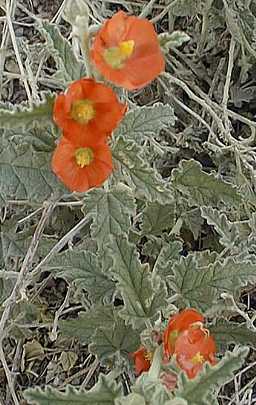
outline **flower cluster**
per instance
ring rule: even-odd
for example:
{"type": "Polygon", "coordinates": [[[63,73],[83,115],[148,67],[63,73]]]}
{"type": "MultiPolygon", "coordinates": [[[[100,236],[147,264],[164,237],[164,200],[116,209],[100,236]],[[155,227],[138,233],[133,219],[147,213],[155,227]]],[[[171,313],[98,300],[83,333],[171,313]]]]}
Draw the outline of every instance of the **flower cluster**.
{"type": "MultiPolygon", "coordinates": [[[[52,158],[52,170],[71,191],[83,192],[93,187],[100,186],[108,177],[111,173],[113,168],[111,151],[108,143],[108,139],[123,117],[128,107],[119,101],[112,88],[91,78],[83,78],[72,83],[65,92],[58,95],[55,101],[53,116],[55,122],[62,131],[62,136],[52,158]]],[[[90,53],[91,60],[98,71],[102,74],[103,78],[128,90],[133,90],[141,88],[153,80],[164,68],[164,60],[160,48],[157,35],[152,24],[148,20],[126,15],[121,10],[105,23],[95,36],[90,53]]]]}
{"type": "MultiPolygon", "coordinates": [[[[216,364],[215,354],[216,352],[216,347],[214,339],[203,325],[204,320],[203,316],[194,309],[186,309],[171,317],[165,330],[162,337],[164,358],[164,362],[168,362],[173,355],[178,366],[187,374],[188,378],[193,379],[202,368],[206,361],[212,365],[216,364]]],[[[143,346],[132,355],[134,361],[136,374],[138,375],[145,371],[149,370],[151,363],[152,353],[148,353],[143,346]]]]}

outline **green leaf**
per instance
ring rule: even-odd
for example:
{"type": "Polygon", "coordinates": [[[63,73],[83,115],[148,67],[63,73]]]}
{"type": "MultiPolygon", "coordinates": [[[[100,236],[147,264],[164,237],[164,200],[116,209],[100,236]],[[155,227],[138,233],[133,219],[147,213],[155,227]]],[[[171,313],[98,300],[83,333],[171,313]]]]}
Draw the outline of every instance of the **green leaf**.
{"type": "Polygon", "coordinates": [[[104,299],[104,297],[112,295],[115,289],[115,283],[102,271],[99,257],[89,251],[66,250],[62,253],[54,256],[54,258],[45,264],[44,269],[52,272],[58,277],[64,278],[67,282],[74,282],[79,289],[85,289],[89,294],[89,296],[94,303],[104,299]]]}
{"type": "Polygon", "coordinates": [[[101,362],[114,356],[119,355],[127,359],[129,354],[137,350],[140,344],[140,337],[138,331],[132,330],[130,326],[125,324],[124,320],[116,317],[116,321],[112,327],[103,327],[97,328],[96,332],[89,347],[90,352],[94,354],[98,357],[101,362]]]}
{"type": "Polygon", "coordinates": [[[165,244],[162,248],[154,266],[154,272],[156,272],[160,277],[164,279],[166,277],[172,275],[172,268],[174,264],[175,263],[179,261],[181,256],[180,256],[183,246],[181,242],[179,241],[174,241],[167,244],[165,244]]]}
{"type": "Polygon", "coordinates": [[[145,236],[149,234],[154,235],[160,235],[163,230],[167,230],[173,227],[175,220],[175,206],[166,204],[165,206],[159,204],[157,202],[153,203],[149,203],[143,211],[142,224],[142,231],[145,236]]]}
{"type": "Polygon", "coordinates": [[[256,339],[255,332],[247,328],[245,323],[240,324],[223,319],[221,319],[215,324],[206,327],[210,330],[210,332],[214,337],[217,343],[217,344],[226,346],[231,343],[247,345],[251,345],[252,347],[256,347],[256,339]]]}
{"type": "Polygon", "coordinates": [[[227,352],[223,358],[213,367],[206,364],[203,370],[194,379],[190,380],[182,373],[178,381],[178,386],[177,395],[187,400],[190,405],[212,405],[216,403],[216,391],[218,387],[232,379],[234,371],[240,368],[243,364],[249,350],[245,347],[237,347],[231,352],[227,352]]]}
{"type": "Polygon", "coordinates": [[[116,130],[114,135],[124,137],[125,139],[129,138],[133,140],[141,141],[141,137],[146,137],[150,140],[151,137],[159,134],[162,129],[175,124],[175,119],[174,112],[173,108],[169,105],[165,105],[161,103],[157,103],[150,107],[143,106],[129,111],[125,116],[116,130]]]}
{"type": "Polygon", "coordinates": [[[86,75],[86,70],[84,64],[76,58],[74,54],[71,46],[67,40],[63,37],[59,30],[58,26],[49,22],[45,20],[39,23],[37,27],[39,31],[42,35],[46,41],[46,47],[55,60],[57,67],[57,77],[55,74],[55,77],[66,85],[68,83],[77,80],[86,75]]]}
{"type": "Polygon", "coordinates": [[[122,166],[125,172],[125,178],[131,185],[135,191],[135,196],[140,199],[144,199],[145,198],[151,202],[156,201],[160,204],[172,203],[173,197],[171,191],[168,190],[166,182],[161,178],[157,171],[152,168],[148,165],[143,157],[143,148],[136,144],[136,143],[123,138],[124,137],[119,137],[113,148],[113,156],[122,166]]]}
{"type": "Polygon", "coordinates": [[[51,154],[44,152],[38,152],[29,144],[17,145],[2,136],[0,139],[0,195],[3,200],[13,199],[18,200],[27,200],[31,202],[40,203],[51,197],[53,195],[57,196],[58,193],[63,193],[67,192],[64,187],[57,178],[51,171],[50,162],[51,154]]]}
{"type": "Polygon", "coordinates": [[[121,316],[135,327],[141,326],[146,320],[155,319],[158,313],[165,305],[166,291],[164,283],[156,276],[153,281],[148,265],[142,265],[139,260],[136,247],[128,242],[125,236],[119,236],[114,239],[112,238],[108,248],[108,254],[111,259],[113,264],[111,268],[112,275],[118,282],[118,287],[121,292],[125,306],[120,312],[121,316]]]}
{"type": "Polygon", "coordinates": [[[119,235],[123,233],[127,233],[131,225],[131,217],[134,216],[136,208],[135,200],[133,196],[130,188],[121,183],[111,188],[108,192],[102,189],[93,190],[85,196],[84,200],[83,213],[93,220],[91,228],[92,232],[92,236],[97,242],[100,249],[109,239],[110,235],[119,235]]]}
{"type": "Polygon", "coordinates": [[[161,48],[164,53],[168,53],[171,48],[176,48],[181,46],[185,43],[189,41],[191,39],[189,35],[182,31],[174,31],[171,33],[161,33],[158,37],[160,45],[161,48]]]}
{"type": "Polygon", "coordinates": [[[239,236],[239,229],[233,224],[229,221],[224,213],[220,214],[219,210],[204,206],[199,209],[201,209],[201,214],[207,221],[208,225],[213,225],[215,229],[220,236],[220,243],[226,247],[231,248],[236,243],[239,236]]]}
{"type": "Polygon", "coordinates": [[[92,341],[92,337],[95,333],[97,328],[99,328],[103,326],[109,330],[114,329],[115,321],[115,316],[114,309],[112,305],[96,305],[86,312],[80,312],[80,313],[77,319],[65,320],[60,321],[59,325],[62,335],[67,336],[74,337],[78,338],[81,343],[86,344],[90,343],[92,341]]]}
{"type": "Polygon", "coordinates": [[[43,390],[39,387],[25,390],[24,397],[28,400],[30,404],[39,405],[78,405],[114,405],[116,398],[122,395],[122,391],[120,383],[117,385],[114,380],[101,374],[98,382],[90,391],[79,391],[71,386],[66,386],[65,392],[61,392],[54,388],[48,386],[43,390]]]}
{"type": "Polygon", "coordinates": [[[226,292],[234,295],[242,287],[246,285],[250,282],[255,283],[256,278],[255,265],[255,259],[251,261],[236,262],[233,258],[230,257],[222,261],[217,261],[204,267],[199,267],[198,262],[194,254],[190,254],[185,258],[181,258],[179,263],[174,264],[173,269],[173,274],[174,274],[170,283],[176,292],[181,295],[181,299],[185,304],[199,308],[204,311],[212,306],[220,297],[221,293],[226,292]]]}
{"type": "Polygon", "coordinates": [[[17,105],[13,105],[9,103],[0,103],[0,128],[10,129],[21,128],[27,130],[35,127],[35,123],[44,127],[45,127],[47,123],[52,124],[53,102],[54,104],[55,95],[51,93],[41,93],[41,100],[37,102],[34,102],[32,106],[29,106],[27,102],[22,102],[17,105]]]}
{"type": "Polygon", "coordinates": [[[237,190],[230,184],[216,177],[214,173],[208,174],[203,171],[200,163],[194,160],[183,161],[178,165],[180,166],[172,171],[172,186],[182,193],[181,194],[187,198],[191,206],[196,205],[198,206],[207,205],[211,206],[218,205],[221,201],[229,205],[236,206],[240,204],[242,200],[237,190]]]}

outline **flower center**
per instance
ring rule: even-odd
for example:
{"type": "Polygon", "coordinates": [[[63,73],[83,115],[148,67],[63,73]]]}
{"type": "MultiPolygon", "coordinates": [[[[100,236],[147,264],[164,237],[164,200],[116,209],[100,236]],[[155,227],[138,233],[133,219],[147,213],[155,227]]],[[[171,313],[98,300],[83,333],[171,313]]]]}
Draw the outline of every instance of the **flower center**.
{"type": "Polygon", "coordinates": [[[193,356],[191,360],[192,364],[196,365],[198,364],[202,364],[204,363],[204,359],[203,355],[199,352],[197,352],[196,355],[193,356]]]}
{"type": "Polygon", "coordinates": [[[150,362],[151,364],[153,357],[153,353],[148,351],[146,351],[144,355],[144,359],[150,362]]]}
{"type": "Polygon", "coordinates": [[[117,47],[113,47],[106,49],[103,56],[106,63],[112,67],[114,69],[119,69],[123,67],[124,66],[124,62],[131,56],[134,50],[134,46],[135,44],[133,40],[129,40],[125,41],[121,41],[117,47]]]}
{"type": "Polygon", "coordinates": [[[90,165],[93,160],[94,156],[93,152],[91,148],[77,148],[75,152],[75,159],[77,164],[80,168],[84,168],[86,166],[90,165]]]}
{"type": "Polygon", "coordinates": [[[168,339],[171,346],[172,347],[174,347],[177,339],[179,335],[179,331],[178,330],[174,330],[169,334],[169,338],[168,339]]]}
{"type": "Polygon", "coordinates": [[[94,118],[95,114],[95,110],[90,100],[85,99],[83,100],[77,100],[72,103],[71,110],[70,115],[71,113],[71,118],[78,122],[80,124],[87,124],[90,120],[94,118]]]}

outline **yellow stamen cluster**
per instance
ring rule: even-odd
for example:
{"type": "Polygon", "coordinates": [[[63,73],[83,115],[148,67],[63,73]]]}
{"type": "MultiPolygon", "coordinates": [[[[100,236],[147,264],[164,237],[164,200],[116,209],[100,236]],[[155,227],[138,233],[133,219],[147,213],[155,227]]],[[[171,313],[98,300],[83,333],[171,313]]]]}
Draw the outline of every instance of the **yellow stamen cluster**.
{"type": "Polygon", "coordinates": [[[75,152],[75,159],[77,164],[80,168],[84,168],[86,166],[90,165],[93,160],[94,156],[93,152],[91,148],[78,148],[75,152]]]}
{"type": "Polygon", "coordinates": [[[193,356],[191,360],[192,364],[196,365],[199,364],[203,364],[205,360],[203,356],[200,352],[197,352],[195,356],[193,356]]]}
{"type": "Polygon", "coordinates": [[[83,99],[85,100],[77,100],[72,103],[71,110],[70,114],[72,119],[73,119],[80,124],[86,124],[95,117],[95,110],[91,101],[89,100],[83,99]]]}
{"type": "Polygon", "coordinates": [[[135,44],[133,40],[128,40],[126,41],[121,41],[117,47],[113,47],[106,49],[103,56],[106,63],[112,67],[114,69],[120,69],[124,66],[124,62],[133,54],[135,44]]]}

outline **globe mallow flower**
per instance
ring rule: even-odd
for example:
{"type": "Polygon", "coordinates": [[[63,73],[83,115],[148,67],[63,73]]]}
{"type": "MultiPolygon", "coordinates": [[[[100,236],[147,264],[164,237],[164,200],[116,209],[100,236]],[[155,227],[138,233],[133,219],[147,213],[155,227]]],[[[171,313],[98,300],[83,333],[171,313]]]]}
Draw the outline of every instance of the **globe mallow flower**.
{"type": "Polygon", "coordinates": [[[63,135],[53,154],[51,165],[53,171],[56,175],[65,185],[70,191],[84,192],[92,188],[101,186],[106,179],[110,176],[113,167],[112,162],[112,155],[109,147],[105,142],[101,141],[97,143],[88,140],[75,144],[64,136],[63,135]]]}
{"type": "Polygon", "coordinates": [[[75,143],[80,143],[84,141],[93,141],[97,143],[100,139],[108,137],[117,126],[126,112],[127,107],[119,101],[113,90],[109,87],[90,78],[83,78],[70,84],[64,93],[60,93],[56,98],[53,111],[53,119],[58,126],[62,129],[66,138],[75,143]]]}
{"type": "Polygon", "coordinates": [[[111,18],[106,21],[96,35],[90,52],[91,58],[94,64],[103,77],[116,85],[129,90],[139,89],[145,86],[157,77],[165,69],[165,62],[160,47],[157,34],[152,23],[146,19],[140,18],[133,16],[128,16],[124,11],[119,11],[111,18]]]}

